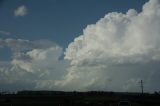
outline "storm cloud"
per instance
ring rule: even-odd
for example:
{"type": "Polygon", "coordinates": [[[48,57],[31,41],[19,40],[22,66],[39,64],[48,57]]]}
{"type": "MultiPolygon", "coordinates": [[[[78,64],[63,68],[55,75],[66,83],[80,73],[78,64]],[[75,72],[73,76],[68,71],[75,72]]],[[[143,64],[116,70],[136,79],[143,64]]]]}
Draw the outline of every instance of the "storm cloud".
{"type": "Polygon", "coordinates": [[[144,5],[140,13],[133,9],[127,10],[126,14],[114,12],[106,14],[106,15],[94,24],[89,25],[84,29],[83,34],[76,38],[75,38],[73,42],[69,44],[68,48],[66,50],[64,58],[71,61],[71,67],[68,68],[68,73],[63,80],[57,81],[58,85],[64,86],[71,85],[68,89],[72,90],[76,88],[80,90],[103,90],[126,91],[139,91],[139,84],[138,82],[142,79],[145,83],[145,87],[146,91],[155,90],[160,88],[156,82],[160,81],[158,80],[159,73],[160,53],[160,29],[159,31],[160,25],[160,4],[159,0],[151,0],[144,5]]]}
{"type": "Polygon", "coordinates": [[[136,92],[140,91],[139,83],[140,79],[144,81],[144,90],[153,92],[160,89],[160,85],[158,84],[160,75],[160,19],[160,0],[151,0],[144,5],[141,12],[138,12],[132,8],[125,13],[121,13],[115,12],[108,13],[94,24],[89,25],[83,30],[83,34],[76,38],[68,46],[65,50],[57,44],[51,41],[33,41],[18,39],[0,39],[0,44],[2,48],[6,46],[12,49],[12,60],[9,62],[1,62],[0,75],[0,84],[3,88],[30,89],[39,89],[62,90],[78,90],[82,91],[95,90],[120,91],[131,91],[136,92]],[[21,85],[17,88],[16,84],[21,85]],[[64,59],[62,58],[64,53],[64,59]]]}

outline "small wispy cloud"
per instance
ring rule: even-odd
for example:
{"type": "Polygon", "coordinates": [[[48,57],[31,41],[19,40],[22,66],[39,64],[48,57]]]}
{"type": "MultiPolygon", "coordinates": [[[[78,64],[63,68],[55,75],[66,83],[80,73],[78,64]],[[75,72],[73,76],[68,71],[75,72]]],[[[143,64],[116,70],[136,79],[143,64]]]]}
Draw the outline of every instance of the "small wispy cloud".
{"type": "Polygon", "coordinates": [[[12,34],[9,32],[0,30],[0,35],[7,35],[7,36],[12,34]]]}
{"type": "Polygon", "coordinates": [[[21,6],[20,6],[14,11],[14,15],[18,17],[19,16],[23,16],[27,15],[28,11],[27,7],[23,5],[21,6]]]}

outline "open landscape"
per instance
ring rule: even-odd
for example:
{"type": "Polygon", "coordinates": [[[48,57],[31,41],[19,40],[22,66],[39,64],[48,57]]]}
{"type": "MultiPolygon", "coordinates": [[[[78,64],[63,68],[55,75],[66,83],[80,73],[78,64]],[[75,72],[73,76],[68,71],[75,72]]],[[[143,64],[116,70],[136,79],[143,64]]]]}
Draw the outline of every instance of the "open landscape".
{"type": "Polygon", "coordinates": [[[160,106],[160,0],[0,0],[0,106],[160,106]]]}
{"type": "Polygon", "coordinates": [[[118,106],[118,103],[121,101],[128,101],[131,105],[132,106],[160,106],[160,94],[156,93],[152,94],[144,93],[145,94],[137,93],[118,92],[103,92],[99,91],[81,92],[71,92],[53,91],[21,91],[15,94],[1,94],[0,99],[0,106],[118,106]]]}

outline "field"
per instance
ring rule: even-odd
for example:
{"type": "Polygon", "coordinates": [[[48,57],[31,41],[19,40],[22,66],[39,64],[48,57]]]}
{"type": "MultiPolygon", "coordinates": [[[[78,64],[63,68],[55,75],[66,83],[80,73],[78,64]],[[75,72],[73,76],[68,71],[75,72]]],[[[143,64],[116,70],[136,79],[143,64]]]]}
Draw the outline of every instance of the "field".
{"type": "Polygon", "coordinates": [[[0,97],[0,106],[117,106],[120,101],[129,101],[132,106],[160,106],[160,96],[158,93],[154,94],[150,94],[144,93],[146,94],[134,93],[129,93],[111,92],[102,92],[98,91],[84,92],[70,92],[52,91],[22,91],[15,94],[1,94],[0,97]]]}

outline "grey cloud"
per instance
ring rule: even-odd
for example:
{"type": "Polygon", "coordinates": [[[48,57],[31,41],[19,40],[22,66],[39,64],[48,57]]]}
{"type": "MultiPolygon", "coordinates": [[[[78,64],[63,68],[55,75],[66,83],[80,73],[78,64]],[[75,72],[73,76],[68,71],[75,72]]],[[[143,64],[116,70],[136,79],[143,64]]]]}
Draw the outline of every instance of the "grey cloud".
{"type": "Polygon", "coordinates": [[[0,35],[6,35],[4,36],[8,35],[7,36],[12,34],[9,32],[4,31],[0,30],[0,35]]]}
{"type": "Polygon", "coordinates": [[[67,60],[59,60],[59,58],[63,53],[63,49],[59,46],[53,42],[46,40],[31,41],[27,40],[19,39],[1,39],[0,42],[4,47],[7,46],[12,49],[12,60],[7,62],[0,61],[0,85],[1,85],[0,89],[4,88],[12,90],[16,90],[21,89],[21,90],[26,89],[47,89],[47,86],[43,86],[44,85],[50,84],[48,85],[48,89],[53,87],[54,83],[54,80],[59,80],[64,73],[68,64],[67,60]],[[50,82],[51,83],[52,80],[52,84],[48,83],[50,82]]]}

